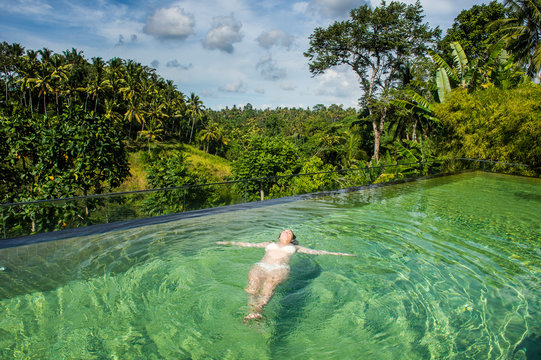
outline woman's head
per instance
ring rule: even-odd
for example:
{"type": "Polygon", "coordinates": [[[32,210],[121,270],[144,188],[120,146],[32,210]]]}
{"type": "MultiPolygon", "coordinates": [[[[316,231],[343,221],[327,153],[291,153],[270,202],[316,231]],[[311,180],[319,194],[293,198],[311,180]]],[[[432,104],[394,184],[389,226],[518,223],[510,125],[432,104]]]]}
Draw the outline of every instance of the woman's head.
{"type": "Polygon", "coordinates": [[[287,229],[283,231],[279,237],[279,242],[285,245],[286,245],[291,243],[295,245],[298,245],[298,243],[294,234],[291,230],[287,229]]]}

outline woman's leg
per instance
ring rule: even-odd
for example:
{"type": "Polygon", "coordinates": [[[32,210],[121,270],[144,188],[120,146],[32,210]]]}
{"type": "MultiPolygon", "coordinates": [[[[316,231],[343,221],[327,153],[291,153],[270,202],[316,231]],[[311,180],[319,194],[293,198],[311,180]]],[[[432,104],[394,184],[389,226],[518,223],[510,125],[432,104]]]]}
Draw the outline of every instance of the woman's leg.
{"type": "Polygon", "coordinates": [[[266,275],[266,271],[258,265],[254,265],[251,269],[248,275],[248,283],[244,290],[249,294],[253,295],[257,295],[260,289],[263,280],[266,275]]]}
{"type": "Polygon", "coordinates": [[[260,318],[262,317],[261,313],[264,307],[271,299],[277,286],[286,280],[288,275],[289,271],[288,269],[279,269],[271,272],[265,277],[258,297],[254,299],[256,301],[252,306],[252,313],[245,318],[260,318]]]}
{"type": "Polygon", "coordinates": [[[259,295],[262,283],[267,275],[266,270],[261,268],[259,265],[254,265],[251,269],[248,275],[248,283],[244,290],[248,293],[248,300],[247,304],[251,309],[251,313],[244,319],[253,319],[262,317],[258,311],[259,295]]]}

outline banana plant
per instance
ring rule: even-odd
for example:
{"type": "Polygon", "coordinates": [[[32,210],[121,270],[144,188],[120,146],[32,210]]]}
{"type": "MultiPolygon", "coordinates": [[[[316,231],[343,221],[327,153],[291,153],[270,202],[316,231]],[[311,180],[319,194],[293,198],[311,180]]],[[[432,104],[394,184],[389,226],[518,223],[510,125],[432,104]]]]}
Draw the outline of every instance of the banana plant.
{"type": "Polygon", "coordinates": [[[495,84],[504,88],[508,87],[513,83],[519,81],[523,74],[518,69],[516,64],[504,48],[505,42],[502,40],[493,45],[489,53],[488,59],[483,64],[479,64],[477,60],[472,62],[468,61],[468,58],[459,42],[453,42],[450,45],[454,62],[454,67],[449,66],[442,57],[431,50],[428,51],[433,60],[439,67],[436,72],[435,79],[438,89],[438,95],[440,102],[444,102],[451,91],[453,83],[463,88],[471,90],[481,87],[487,87],[495,84]]]}
{"type": "Polygon", "coordinates": [[[471,88],[475,87],[480,77],[477,61],[470,63],[462,47],[459,42],[452,42],[450,45],[454,62],[454,67],[449,66],[443,58],[431,50],[428,51],[433,60],[439,67],[436,73],[436,83],[438,87],[438,94],[440,102],[444,102],[447,96],[452,91],[450,78],[462,88],[471,88]]]}

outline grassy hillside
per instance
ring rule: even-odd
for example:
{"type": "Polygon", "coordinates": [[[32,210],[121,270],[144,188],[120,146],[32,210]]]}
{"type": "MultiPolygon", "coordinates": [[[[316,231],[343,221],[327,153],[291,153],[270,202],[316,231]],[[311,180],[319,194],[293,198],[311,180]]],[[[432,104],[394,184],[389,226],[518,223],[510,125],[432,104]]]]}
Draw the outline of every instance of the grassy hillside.
{"type": "Polygon", "coordinates": [[[188,145],[183,145],[183,151],[187,156],[193,167],[206,172],[214,177],[218,181],[223,181],[227,177],[231,175],[231,165],[229,161],[221,157],[209,154],[192,146],[188,145]]]}
{"type": "MultiPolygon", "coordinates": [[[[176,150],[185,153],[192,167],[205,174],[215,182],[224,181],[231,173],[231,166],[229,161],[221,157],[209,154],[192,146],[174,142],[170,143],[156,143],[151,146],[152,151],[164,151],[166,157],[168,153],[176,150]]],[[[119,187],[114,191],[128,191],[145,189],[149,188],[146,178],[146,170],[142,158],[142,154],[148,151],[148,147],[144,144],[140,146],[129,148],[129,160],[131,177],[129,178],[119,187]]]]}

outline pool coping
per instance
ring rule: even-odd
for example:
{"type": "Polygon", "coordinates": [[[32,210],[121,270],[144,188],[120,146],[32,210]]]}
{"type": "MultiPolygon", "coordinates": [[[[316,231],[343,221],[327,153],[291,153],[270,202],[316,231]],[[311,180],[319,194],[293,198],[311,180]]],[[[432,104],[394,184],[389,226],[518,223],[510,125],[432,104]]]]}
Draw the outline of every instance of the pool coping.
{"type": "Polygon", "coordinates": [[[330,190],[278,198],[216,207],[189,211],[172,214],[121,221],[103,224],[99,224],[76,228],[41,233],[3,239],[0,239],[0,250],[8,248],[30,245],[45,242],[99,234],[151,225],[163,224],[184,219],[195,218],[219,214],[235,211],[246,210],[287,203],[302,200],[313,199],[328,196],[353,192],[401,184],[411,182],[421,181],[435,178],[451,176],[471,172],[476,172],[479,170],[463,170],[457,172],[424,176],[412,178],[406,178],[388,182],[350,187],[336,190],[330,190]]]}

